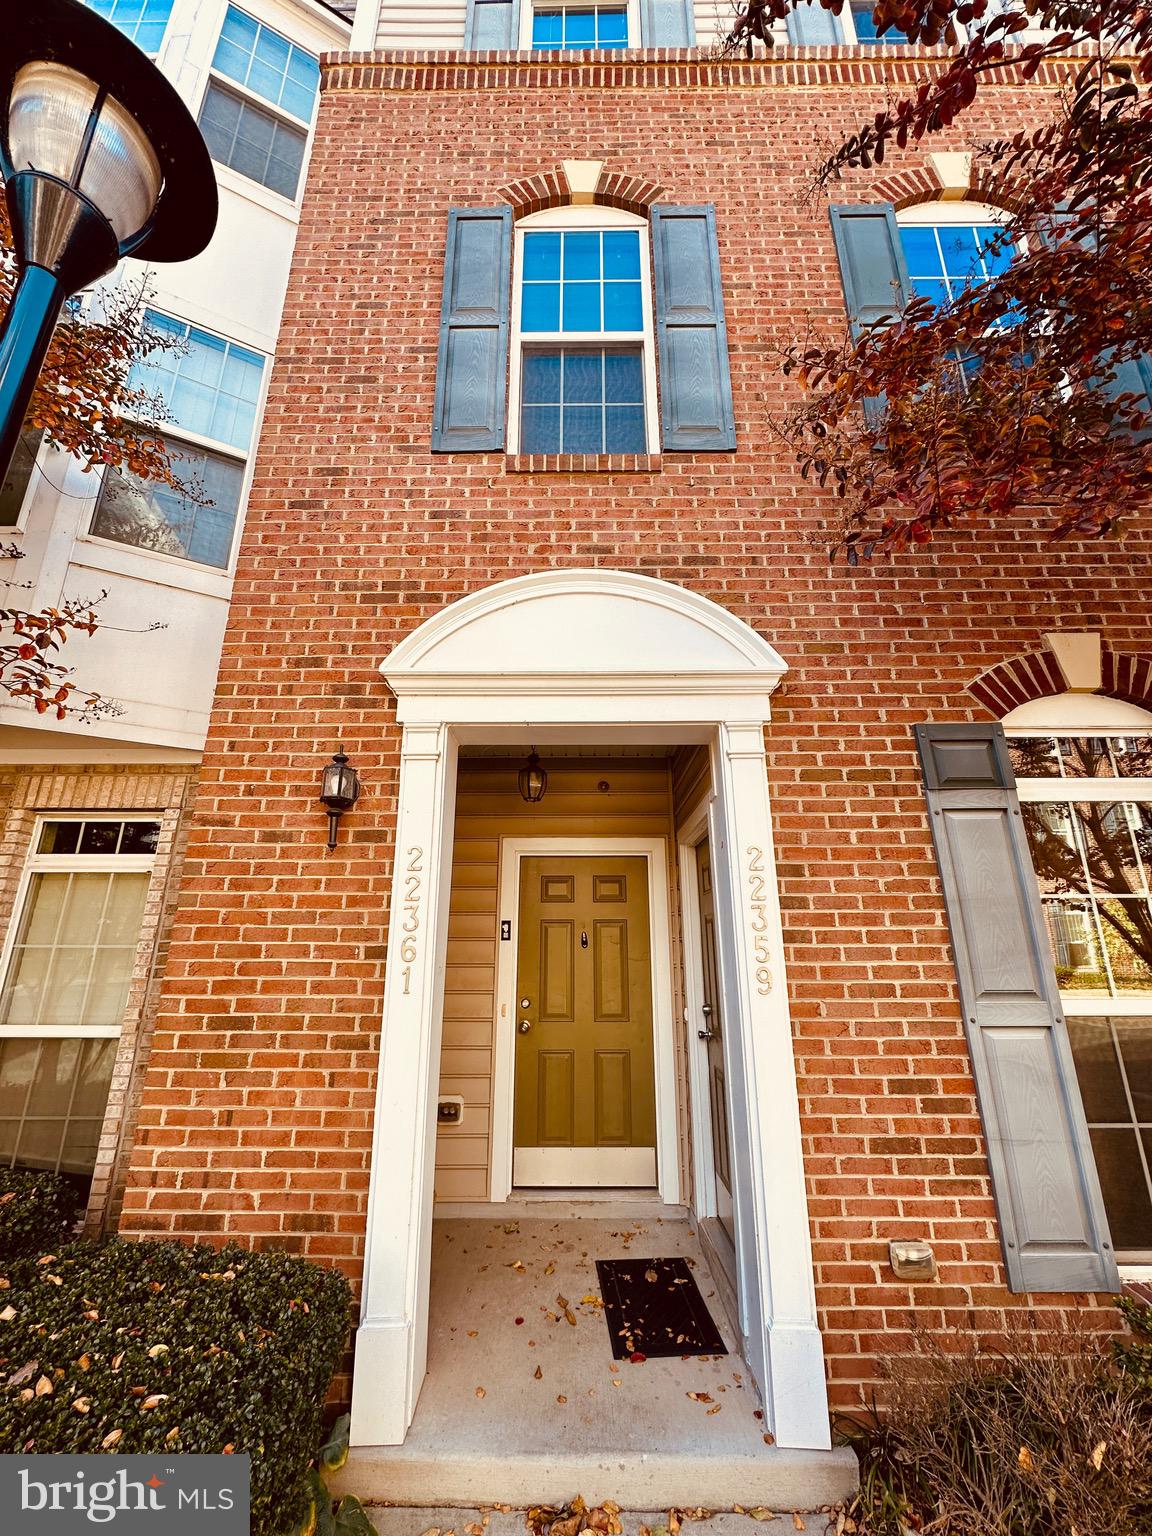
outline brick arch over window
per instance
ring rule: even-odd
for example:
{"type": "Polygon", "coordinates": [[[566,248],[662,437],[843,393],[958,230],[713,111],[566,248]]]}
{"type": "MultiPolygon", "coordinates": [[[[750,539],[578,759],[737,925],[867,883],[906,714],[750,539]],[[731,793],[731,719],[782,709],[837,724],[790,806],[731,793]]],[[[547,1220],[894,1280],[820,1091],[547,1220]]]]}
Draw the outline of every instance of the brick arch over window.
{"type": "MultiPolygon", "coordinates": [[[[1001,718],[1021,705],[1040,698],[1065,692],[1068,684],[1054,653],[1045,649],[1010,658],[988,669],[968,684],[968,690],[995,718],[1001,718]]],[[[1104,649],[1101,656],[1101,685],[1093,692],[1152,710],[1152,657],[1119,652],[1104,649]]]]}
{"type": "Polygon", "coordinates": [[[867,201],[891,203],[897,211],[944,198],[984,203],[1013,212],[1021,206],[1022,199],[1020,189],[979,170],[973,180],[971,174],[973,167],[969,164],[961,180],[942,176],[936,161],[969,160],[968,156],[930,156],[927,163],[883,177],[872,184],[867,201]]]}
{"type": "Polygon", "coordinates": [[[646,218],[652,205],[662,195],[664,188],[642,177],[624,172],[613,172],[601,167],[593,191],[582,196],[573,193],[565,168],[561,166],[551,171],[544,171],[517,180],[500,189],[497,195],[512,206],[514,218],[519,219],[534,213],[580,201],[620,209],[646,218]]]}

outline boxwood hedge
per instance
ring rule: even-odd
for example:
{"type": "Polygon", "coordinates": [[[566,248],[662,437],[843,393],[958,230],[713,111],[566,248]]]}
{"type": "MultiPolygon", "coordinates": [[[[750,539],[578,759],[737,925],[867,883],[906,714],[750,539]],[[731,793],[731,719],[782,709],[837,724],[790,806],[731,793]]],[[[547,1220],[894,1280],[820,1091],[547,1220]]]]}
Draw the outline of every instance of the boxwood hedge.
{"type": "Polygon", "coordinates": [[[77,1187],[66,1178],[54,1173],[0,1167],[0,1264],[25,1255],[45,1252],[64,1241],[75,1221],[79,1201],[77,1187]]]}
{"type": "Polygon", "coordinates": [[[252,1536],[283,1536],[304,1521],[310,1507],[308,1466],[319,1445],[324,1397],[345,1343],[349,1324],[349,1287],[342,1274],[284,1254],[156,1242],[79,1243],[0,1266],[0,1447],[15,1453],[250,1453],[252,1458],[252,1536]]]}

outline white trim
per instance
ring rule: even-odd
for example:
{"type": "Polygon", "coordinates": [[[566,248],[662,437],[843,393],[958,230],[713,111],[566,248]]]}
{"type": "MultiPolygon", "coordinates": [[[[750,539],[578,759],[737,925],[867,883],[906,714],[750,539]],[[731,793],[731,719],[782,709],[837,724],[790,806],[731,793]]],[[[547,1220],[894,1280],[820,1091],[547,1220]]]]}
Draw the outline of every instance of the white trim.
{"type": "Polygon", "coordinates": [[[679,875],[685,1029],[690,1108],[692,1171],[692,1207],[697,1219],[718,1216],[715,1194],[715,1167],[706,1044],[697,1038],[704,1001],[704,988],[701,967],[702,927],[698,886],[697,847],[708,837],[710,808],[715,797],[710,793],[687,821],[676,828],[679,875]]]}
{"type": "Polygon", "coordinates": [[[517,1191],[551,1191],[558,1199],[571,1198],[574,1191],[601,1188],[615,1192],[626,1188],[653,1189],[657,1178],[657,1149],[653,1147],[524,1147],[514,1149],[514,1180],[517,1191]]]}
{"type": "MultiPolygon", "coordinates": [[[[655,1105],[657,1130],[656,1179],[662,1201],[673,1206],[680,1203],[670,913],[666,846],[662,839],[559,837],[501,838],[498,909],[501,920],[512,920],[514,942],[498,946],[496,997],[497,1007],[492,1089],[489,1199],[494,1203],[508,1200],[515,1185],[514,1108],[516,985],[519,939],[520,862],[527,857],[639,856],[647,862],[651,951],[655,1105]]],[[[631,1179],[597,1180],[574,1178],[572,1184],[605,1182],[623,1186],[631,1179]]],[[[651,1176],[643,1181],[651,1187],[651,1176]]]]}
{"type": "Polygon", "coordinates": [[[1152,713],[1134,704],[1102,694],[1075,692],[1062,692],[1030,700],[1010,711],[1001,721],[1006,734],[1025,736],[1056,736],[1132,734],[1136,730],[1143,734],[1152,728],[1152,713]]]}
{"type": "Polygon", "coordinates": [[[1049,777],[1045,778],[1021,778],[1017,780],[1017,793],[1021,803],[1076,802],[1125,802],[1140,803],[1152,800],[1152,778],[1102,778],[1049,777]]]}
{"type": "Polygon", "coordinates": [[[1084,994],[1069,990],[1059,992],[1065,1018],[1086,1017],[1097,1017],[1140,1016],[1152,1014],[1152,992],[1141,994],[1118,994],[1114,996],[1107,996],[1100,993],[1084,994]]]}
{"type": "MultiPolygon", "coordinates": [[[[640,232],[640,253],[643,329],[638,332],[529,332],[529,349],[554,350],[560,348],[616,348],[641,351],[644,394],[646,452],[657,453],[660,446],[654,311],[652,290],[651,251],[647,220],[630,212],[599,205],[567,205],[530,215],[518,221],[514,227],[512,304],[510,336],[507,425],[509,454],[518,454],[520,442],[521,383],[524,337],[520,325],[524,235],[545,229],[594,231],[633,227],[640,232]]],[[[524,5],[521,14],[530,13],[530,6],[524,5]]]]}

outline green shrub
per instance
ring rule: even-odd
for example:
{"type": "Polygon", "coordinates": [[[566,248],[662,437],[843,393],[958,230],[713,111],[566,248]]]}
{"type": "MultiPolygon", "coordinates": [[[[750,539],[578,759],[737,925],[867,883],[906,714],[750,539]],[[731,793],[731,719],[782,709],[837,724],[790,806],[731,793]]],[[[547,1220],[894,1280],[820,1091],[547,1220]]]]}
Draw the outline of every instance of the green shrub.
{"type": "Polygon", "coordinates": [[[79,1193],[75,1184],[57,1173],[0,1167],[0,1264],[24,1256],[45,1252],[64,1241],[75,1221],[79,1202],[79,1193]]]}
{"type": "Polygon", "coordinates": [[[1068,1330],[1041,1336],[1022,1329],[1011,1333],[999,1350],[980,1353],[970,1338],[953,1334],[921,1339],[915,1351],[890,1363],[886,1411],[840,1423],[861,1462],[861,1493],[850,1511],[860,1536],[905,1536],[905,1532],[930,1529],[934,1536],[1133,1536],[1152,1530],[1152,1401],[1146,1384],[1114,1358],[1104,1339],[1068,1330]]]}
{"type": "Polygon", "coordinates": [[[6,1267],[0,1307],[0,1445],[11,1452],[250,1453],[252,1458],[252,1536],[282,1536],[300,1524],[310,1508],[309,1464],[320,1442],[323,1401],[348,1333],[350,1290],[342,1274],[283,1254],[155,1242],[100,1244],[80,1243],[6,1267]]]}

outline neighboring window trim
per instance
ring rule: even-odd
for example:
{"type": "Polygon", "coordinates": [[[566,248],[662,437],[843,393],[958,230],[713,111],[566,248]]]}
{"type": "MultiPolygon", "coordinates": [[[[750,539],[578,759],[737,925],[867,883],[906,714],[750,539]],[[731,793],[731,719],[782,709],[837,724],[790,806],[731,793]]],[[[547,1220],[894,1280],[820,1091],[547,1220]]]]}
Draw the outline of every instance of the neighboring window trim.
{"type": "Polygon", "coordinates": [[[624,52],[642,47],[641,34],[640,0],[577,0],[527,0],[520,6],[518,47],[520,51],[530,52],[571,54],[587,50],[565,48],[550,50],[535,50],[532,43],[533,19],[537,10],[573,10],[598,8],[611,9],[627,9],[627,41],[623,49],[614,49],[610,52],[624,52]]]}
{"type": "Polygon", "coordinates": [[[514,457],[520,453],[521,376],[524,347],[520,322],[524,235],[536,231],[635,229],[640,230],[641,262],[641,294],[644,325],[642,332],[593,333],[575,332],[544,333],[530,332],[529,348],[640,347],[644,388],[645,453],[652,456],[661,452],[650,224],[648,220],[636,214],[599,205],[569,205],[536,213],[516,222],[513,232],[513,271],[508,376],[507,454],[514,457]]]}
{"type": "MultiPolygon", "coordinates": [[[[233,576],[255,468],[256,452],[260,439],[271,374],[272,355],[249,343],[230,336],[220,330],[153,305],[154,312],[257,354],[263,359],[260,387],[255,404],[251,437],[247,449],[242,449],[178,426],[160,422],[161,435],[166,445],[178,449],[181,444],[232,460],[243,467],[228,561],[220,566],[106,537],[93,531],[107,475],[113,471],[110,465],[100,474],[98,488],[89,508],[80,538],[95,545],[163,561],[178,567],[229,579],[233,576]]],[[[0,979],[5,974],[0,963],[0,979]]]]}
{"type": "MultiPolygon", "coordinates": [[[[41,478],[46,478],[40,466],[52,450],[45,434],[41,434],[40,444],[34,460],[31,466],[17,518],[12,524],[0,524],[0,544],[8,536],[19,533],[23,533],[27,530],[32,505],[35,500],[41,478]]],[[[22,446],[18,443],[16,454],[22,453],[22,446]]]]}
{"type": "MultiPolygon", "coordinates": [[[[163,824],[163,813],[157,809],[133,808],[114,812],[54,811],[39,813],[34,819],[29,845],[0,954],[0,995],[6,987],[34,876],[45,873],[154,873],[158,854],[45,854],[38,851],[45,824],[56,822],[122,823],[133,820],[151,820],[163,824]]],[[[123,1032],[124,1016],[116,1025],[31,1025],[0,1023],[0,1039],[80,1039],[119,1038],[123,1032]]],[[[144,941],[142,933],[137,942],[137,960],[144,941]]]]}
{"type": "MultiPolygon", "coordinates": [[[[154,63],[158,61],[171,35],[173,15],[177,7],[177,0],[170,0],[168,14],[159,44],[154,53],[142,48],[135,37],[128,39],[149,59],[154,63]]],[[[100,17],[121,32],[121,36],[127,36],[117,22],[109,18],[100,17]]]]}
{"type": "MultiPolygon", "coordinates": [[[[1017,795],[1021,804],[1066,803],[1078,799],[1083,801],[1152,803],[1152,778],[1100,778],[1087,779],[1053,778],[1016,778],[1017,795]]],[[[1147,993],[1118,994],[1110,997],[1087,997],[1072,991],[1060,990],[1059,997],[1066,1019],[1085,1018],[1152,1017],[1152,991],[1151,987],[1147,993]]],[[[1041,726],[1007,727],[1010,736],[1037,739],[1065,736],[1131,736],[1141,728],[1134,723],[1126,726],[1104,726],[1072,730],[1041,726]]],[[[1152,1278],[1152,1253],[1151,1249],[1117,1250],[1117,1262],[1123,1279],[1152,1278]]],[[[1145,730],[1152,733],[1151,717],[1145,730]]]]}

